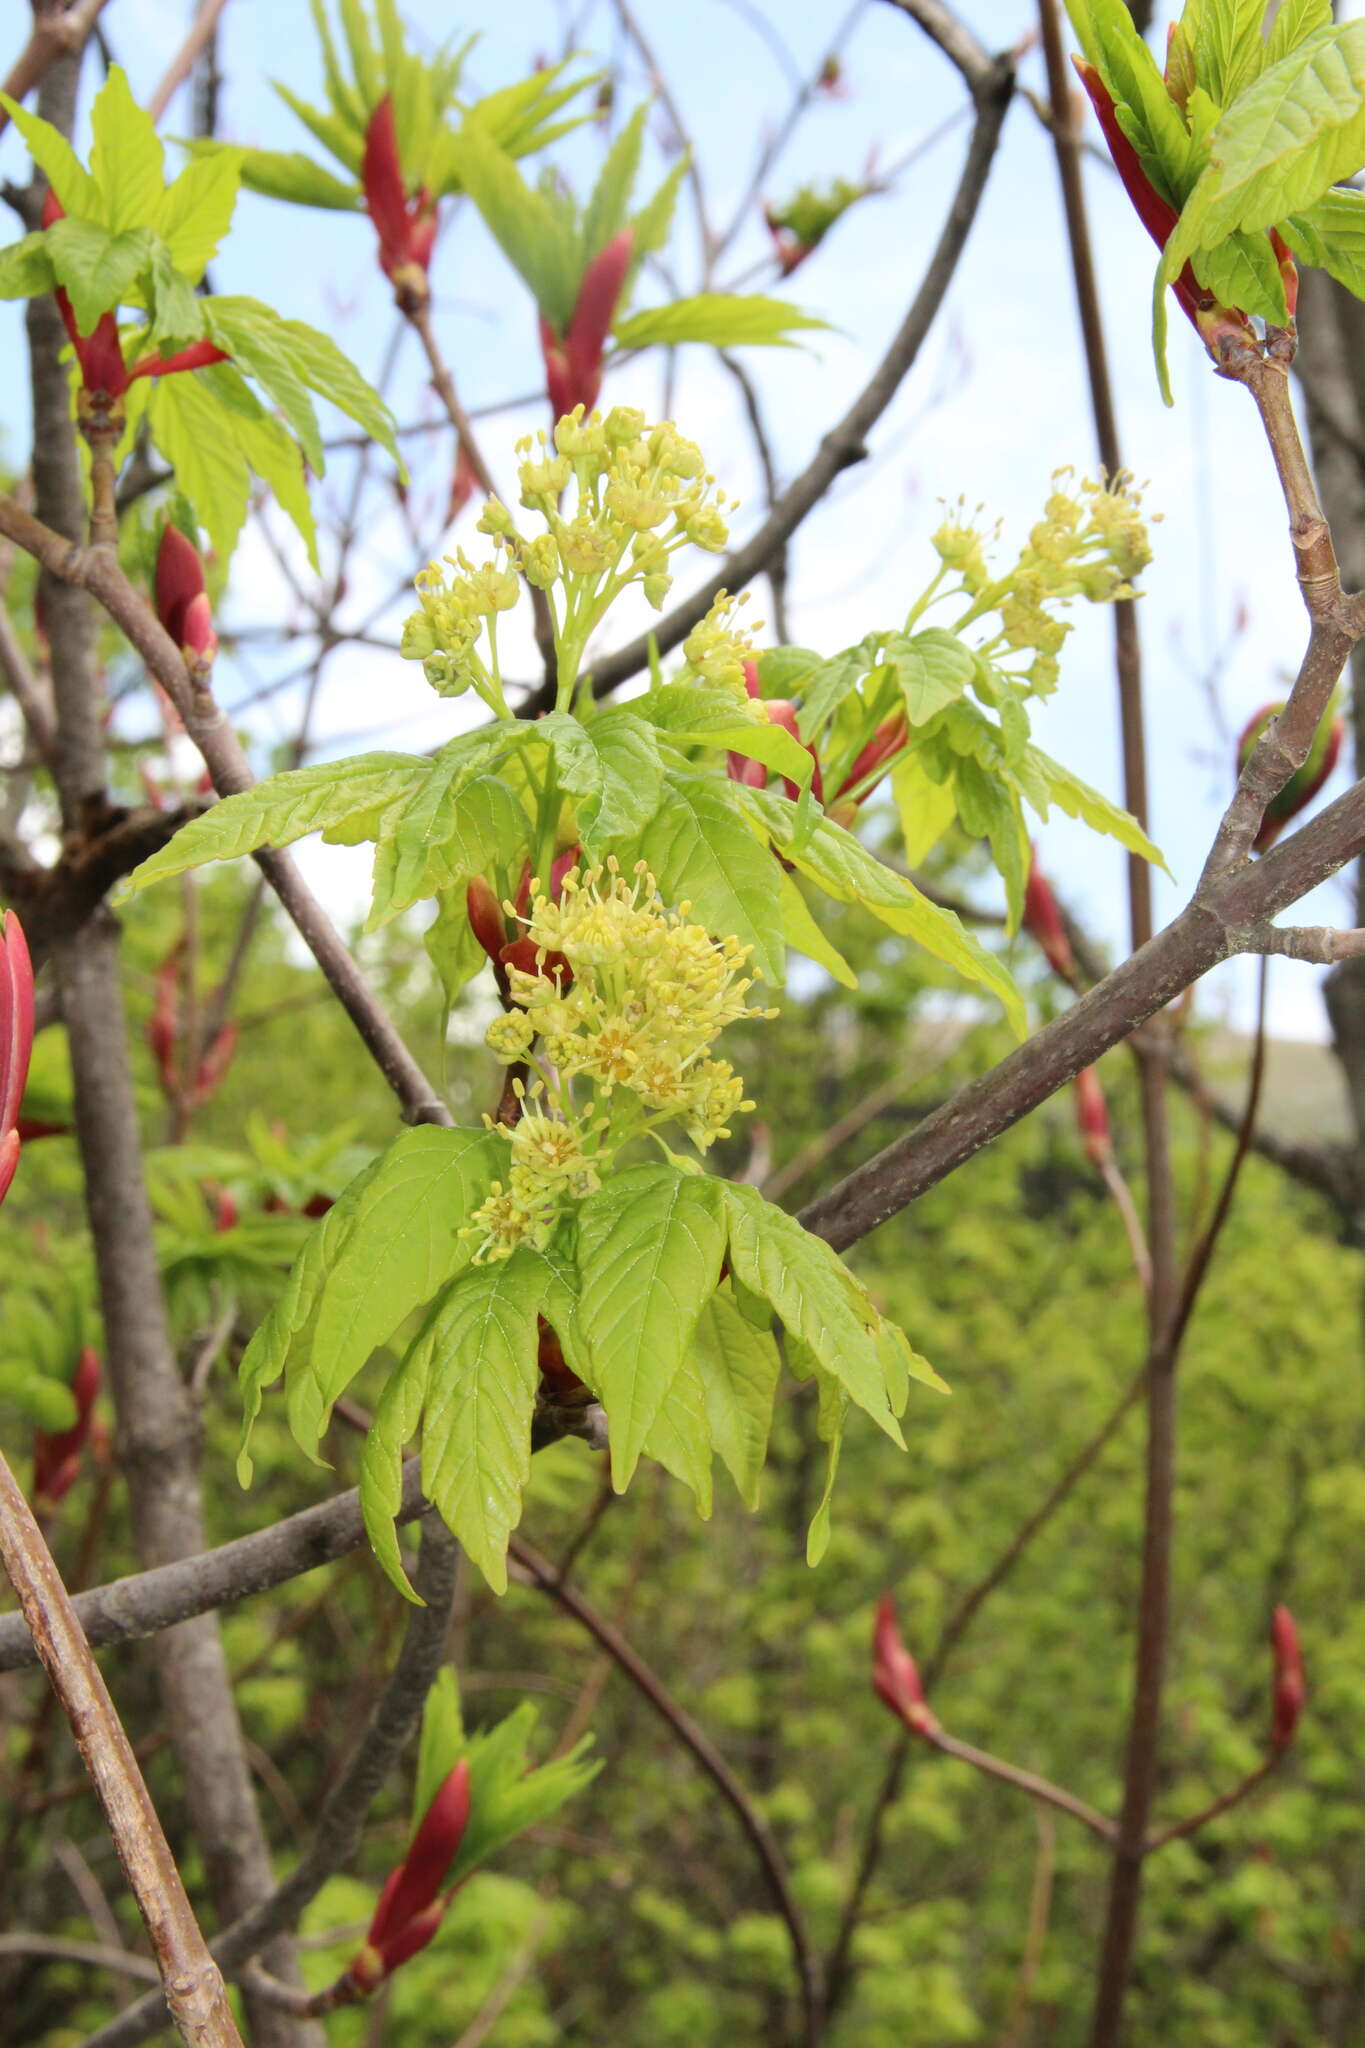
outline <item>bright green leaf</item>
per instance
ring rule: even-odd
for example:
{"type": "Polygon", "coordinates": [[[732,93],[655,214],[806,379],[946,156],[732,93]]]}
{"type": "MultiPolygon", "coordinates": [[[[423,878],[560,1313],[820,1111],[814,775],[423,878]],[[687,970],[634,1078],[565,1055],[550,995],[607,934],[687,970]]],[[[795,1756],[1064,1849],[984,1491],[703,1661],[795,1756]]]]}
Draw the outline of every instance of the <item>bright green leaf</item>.
{"type": "Polygon", "coordinates": [[[213,861],[234,859],[264,846],[283,847],[315,830],[333,831],[355,815],[399,803],[429,771],[421,756],[376,752],[340,762],[317,763],[273,777],[239,794],[225,798],[178,830],[168,844],[134,870],[124,886],[129,895],[161,880],[213,861]]]}
{"type": "Polygon", "coordinates": [[[941,629],[929,628],[909,638],[897,634],[886,640],[883,657],[891,664],[902,694],[909,723],[916,727],[926,723],[937,712],[961,696],[974,677],[975,656],[956,635],[941,629]]]}
{"type": "Polygon", "coordinates": [[[779,870],[776,862],[756,841],[734,799],[740,785],[695,777],[671,776],[665,780],[662,806],[639,841],[639,849],[666,902],[690,901],[694,919],[716,935],[733,935],[752,948],[752,964],[764,979],[777,986],[783,979],[785,961],[779,906],[779,870]]]}
{"type": "Polygon", "coordinates": [[[117,64],[112,65],[91,109],[92,134],[91,173],[104,198],[106,223],[115,233],[154,225],[164,194],[164,150],[150,116],[134,102],[125,71],[117,64]]]}
{"type": "Polygon", "coordinates": [[[70,216],[56,221],[47,233],[54,275],[69,295],[79,331],[90,335],[102,315],[127,302],[136,278],[151,262],[152,240],[145,228],[115,234],[89,221],[70,216]]]}
{"type": "Polygon", "coordinates": [[[448,762],[439,761],[404,803],[388,812],[381,827],[375,856],[374,899],[365,930],[379,930],[400,912],[441,890],[453,890],[472,876],[507,866],[526,844],[530,827],[525,811],[505,781],[486,775],[469,780],[467,767],[458,757],[448,762]]]}
{"type": "Polygon", "coordinates": [[[710,1438],[746,1506],[753,1510],[758,1504],[760,1478],[765,1459],[781,1362],[771,1331],[757,1331],[724,1289],[712,1295],[698,1322],[694,1342],[694,1355],[701,1382],[710,1438]]]}
{"type": "Polygon", "coordinates": [[[31,234],[0,251],[0,300],[27,298],[38,296],[53,289],[55,281],[47,234],[39,232],[31,234]]]}
{"type": "MultiPolygon", "coordinates": [[[[1165,868],[1164,858],[1130,814],[1113,804],[1079,777],[1031,744],[1026,755],[1029,769],[1041,779],[1049,796],[1068,816],[1081,819],[1094,830],[1114,839],[1128,851],[1165,868]]],[[[1048,811],[1035,803],[1028,784],[1021,781],[1022,793],[1045,820],[1048,811]]]]}
{"type": "Polygon", "coordinates": [[[81,217],[103,225],[108,224],[105,201],[95,181],[80,163],[68,141],[55,126],[30,112],[7,94],[0,93],[0,101],[22,138],[33,161],[44,174],[67,215],[81,217]]]}
{"type": "Polygon", "coordinates": [[[800,330],[827,329],[828,323],[785,302],[756,295],[704,293],[640,312],[615,325],[613,338],[618,348],[629,349],[697,342],[723,348],[747,345],[791,345],[790,336],[800,330]]]}
{"type": "Polygon", "coordinates": [[[667,1165],[650,1165],[616,1175],[581,1205],[578,1218],[578,1264],[581,1277],[580,1332],[591,1362],[591,1379],[608,1416],[614,1487],[624,1491],[687,1352],[701,1308],[718,1285],[725,1240],[718,1181],[680,1173],[667,1165]]]}
{"type": "Polygon", "coordinates": [[[729,1263],[742,1283],[767,1300],[786,1328],[896,1444],[904,1446],[899,1426],[892,1411],[884,1367],[878,1351],[877,1332],[882,1321],[872,1303],[827,1243],[807,1232],[797,1219],[764,1200],[756,1188],[722,1181],[721,1188],[729,1218],[729,1263]]]}

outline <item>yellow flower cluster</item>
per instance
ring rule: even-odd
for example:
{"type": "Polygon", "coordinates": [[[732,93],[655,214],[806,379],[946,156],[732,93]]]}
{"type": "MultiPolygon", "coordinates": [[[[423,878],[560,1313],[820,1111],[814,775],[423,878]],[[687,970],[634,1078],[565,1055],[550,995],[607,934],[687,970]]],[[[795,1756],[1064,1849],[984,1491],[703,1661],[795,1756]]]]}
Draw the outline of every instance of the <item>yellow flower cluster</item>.
{"type": "Polygon", "coordinates": [[[581,406],[557,422],[551,439],[543,431],[518,443],[520,505],[543,521],[546,531],[528,538],[506,505],[490,498],[478,523],[499,552],[478,570],[460,553],[444,559],[453,576],[435,562],[417,579],[421,609],[408,617],[402,637],[402,654],[423,661],[427,678],[442,695],[474,687],[498,708],[502,695],[496,657],[496,614],[516,603],[520,576],[546,595],[556,642],[562,703],[573,683],[589,637],[610,604],[631,584],[639,584],[652,607],[661,609],[672,585],[672,556],[687,544],[718,553],[728,545],[728,518],[734,509],[708,472],[701,451],[669,422],[650,426],[640,411],[625,406],[587,415],[581,406]],[[485,664],[476,648],[487,624],[491,657],[485,664]]]}
{"type": "Polygon", "coordinates": [[[567,875],[558,904],[537,893],[525,927],[540,960],[557,971],[544,974],[509,968],[513,1008],[489,1028],[486,1042],[508,1064],[529,1058],[538,1042],[542,1074],[529,1100],[534,1106],[511,1131],[512,1169],[507,1187],[498,1184],[466,1228],[480,1239],[477,1259],[507,1257],[519,1242],[547,1243],[563,1204],[595,1188],[600,1170],[622,1143],[666,1124],[678,1124],[700,1151],[729,1134],[730,1118],[753,1107],[729,1063],[710,1054],[723,1028],[746,1015],[773,1015],[746,1002],[754,981],[743,972],[749,949],[732,936],[717,941],[688,918],[688,905],[669,911],[642,862],[629,882],[610,861],[607,868],[567,875]]]}
{"type": "Polygon", "coordinates": [[[1138,492],[1127,474],[1082,481],[1077,493],[1064,486],[1072,471],[1058,470],[1041,519],[1034,525],[1012,571],[993,579],[980,529],[960,516],[950,516],[931,539],[945,569],[955,572],[975,603],[959,627],[991,610],[999,614],[1002,642],[1011,649],[1035,653],[1028,677],[1036,691],[1051,690],[1058,674],[1057,658],[1071,625],[1056,613],[1075,597],[1099,604],[1135,595],[1132,580],[1152,557],[1138,492]]]}
{"type": "Polygon", "coordinates": [[[763,621],[755,621],[751,630],[741,631],[733,621],[733,614],[749,600],[747,591],[737,598],[722,590],[717,596],[705,617],[683,643],[683,652],[693,672],[704,682],[726,688],[748,703],[743,664],[757,657],[751,634],[761,628],[763,621]]]}

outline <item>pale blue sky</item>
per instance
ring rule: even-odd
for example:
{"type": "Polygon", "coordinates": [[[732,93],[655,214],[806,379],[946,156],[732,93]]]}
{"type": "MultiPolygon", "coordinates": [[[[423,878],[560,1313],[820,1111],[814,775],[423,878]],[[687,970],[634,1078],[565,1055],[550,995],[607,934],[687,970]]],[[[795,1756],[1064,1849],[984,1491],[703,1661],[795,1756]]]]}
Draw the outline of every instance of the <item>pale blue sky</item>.
{"type": "MultiPolygon", "coordinates": [[[[846,475],[797,540],[790,619],[794,638],[828,652],[898,618],[929,572],[925,543],[944,497],[984,503],[1017,538],[1032,520],[1056,465],[1094,466],[1050,145],[1020,99],[964,263],[922,359],[873,438],[872,460],[846,475]]],[[[1220,681],[1225,718],[1234,728],[1293,672],[1304,636],[1279,497],[1245,394],[1215,380],[1183,322],[1173,322],[1174,411],[1160,405],[1147,342],[1153,252],[1113,178],[1092,170],[1088,187],[1127,454],[1162,518],[1143,608],[1156,805],[1154,829],[1183,892],[1192,882],[1229,783],[1228,756],[1203,683],[1241,610],[1246,626],[1220,681]]],[[[763,387],[784,477],[798,469],[868,372],[912,295],[959,169],[966,131],[959,123],[903,174],[894,193],[859,207],[783,290],[834,329],[808,350],[748,354],[763,387]]],[[[786,111],[792,87],[749,16],[777,23],[799,66],[809,68],[849,10],[835,1],[637,0],[636,9],[696,140],[712,216],[725,222],[746,188],[758,147],[786,111]]],[[[961,104],[958,77],[904,16],[868,0],[846,51],[847,97],[815,104],[764,188],[779,202],[799,183],[896,163],[961,104]]],[[[218,290],[249,291],[335,334],[372,375],[394,324],[366,221],[269,206],[247,195],[213,277],[218,290]]],[[[477,407],[535,389],[540,381],[534,319],[525,292],[465,209],[444,237],[433,272],[439,328],[467,404],[477,407]]],[[[223,26],[223,133],[284,149],[314,145],[263,81],[272,74],[310,95],[319,69],[304,0],[229,0],[223,26]]],[[[414,666],[356,648],[332,657],[317,732],[335,747],[390,731],[397,745],[429,745],[461,714],[431,698],[414,666]]],[[[1060,691],[1038,718],[1039,741],[1112,795],[1120,789],[1107,618],[1089,616],[1067,644],[1060,691]]],[[[523,74],[535,57],[564,49],[566,9],[547,0],[469,10],[410,0],[405,10],[419,41],[481,30],[469,73],[484,88],[523,74]]],[[[681,357],[673,412],[756,519],[759,485],[730,380],[695,348],[681,357]]],[[[1123,927],[1121,859],[1060,818],[1042,833],[1045,857],[1095,926],[1117,942],[1123,927]]],[[[182,0],[114,0],[105,17],[114,49],[144,93],[156,82],[191,10],[182,0]]],[[[350,592],[356,615],[410,565],[400,532],[378,507],[350,592]]],[[[1316,970],[1276,961],[1275,1021],[1284,1033],[1321,1034],[1316,970]]],[[[227,614],[244,622],[281,598],[278,574],[258,542],[241,548],[227,614]]],[[[1033,18],[1028,0],[981,0],[962,9],[986,42],[1013,43],[1033,18]]],[[[601,58],[623,48],[612,5],[577,7],[578,47],[601,58]]],[[[22,435],[19,309],[0,307],[0,347],[12,368],[4,423],[22,435]]],[[[357,873],[344,852],[319,848],[308,868],[338,908],[351,901],[357,873]]],[[[543,419],[542,406],[486,424],[481,437],[494,469],[506,475],[512,439],[543,419]]],[[[720,270],[722,284],[751,272],[768,245],[754,211],[720,270]]],[[[1207,1007],[1244,1015],[1251,974],[1237,962],[1210,980],[1207,1007]]],[[[608,394],[660,409],[660,368],[628,366],[608,394]]],[[[416,418],[425,404],[415,349],[407,348],[393,394],[400,419],[416,418]]],[[[576,183],[589,174],[605,138],[592,127],[560,152],[576,183]]],[[[675,262],[686,289],[696,282],[694,218],[685,194],[675,262]]],[[[1344,921],[1345,893],[1329,885],[1310,906],[1316,921],[1344,921]]],[[[648,90],[640,62],[628,52],[620,113],[648,90]]],[[[0,174],[15,176],[20,157],[12,133],[0,143],[0,174]]],[[[1183,896],[1163,882],[1160,907],[1172,913],[1183,896]]],[[[172,136],[186,119],[183,99],[162,126],[172,136]]],[[[657,181],[666,159],[654,146],[647,176],[657,181]]],[[[280,734],[292,729],[288,702],[278,708],[280,734]]],[[[1036,54],[1023,76],[1042,86],[1036,54]]],[[[321,489],[345,484],[342,464],[321,489]]],[[[263,653],[256,674],[280,671],[263,653]]]]}

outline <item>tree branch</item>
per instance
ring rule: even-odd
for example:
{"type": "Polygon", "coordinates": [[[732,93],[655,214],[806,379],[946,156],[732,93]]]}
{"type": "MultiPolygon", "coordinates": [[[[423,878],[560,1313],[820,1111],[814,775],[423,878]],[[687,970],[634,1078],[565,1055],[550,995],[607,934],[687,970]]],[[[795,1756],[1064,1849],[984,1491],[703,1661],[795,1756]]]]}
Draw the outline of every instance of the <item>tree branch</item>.
{"type": "MultiPolygon", "coordinates": [[[[346,1768],[324,1801],[311,1846],[288,1878],[216,1937],[209,1951],[230,1979],[279,1932],[293,1926],[306,1906],[356,1851],[373,1800],[417,1725],[425,1699],[444,1658],[455,1587],[458,1548],[434,1512],[425,1517],[414,1585],[426,1604],[410,1610],[399,1656],[346,1768]]],[[[130,2048],[153,2035],[166,2021],[166,2003],[158,1993],[138,2001],[88,2038],[82,2048],[130,2048]]]]}
{"type": "Polygon", "coordinates": [[[599,1642],[681,1743],[695,1757],[737,1817],[758,1858],[767,1888],[788,1932],[800,1987],[806,2048],[817,2048],[821,2035],[822,1992],[818,1959],[776,1840],[751,1799],[717,1749],[620,1632],[601,1616],[553,1567],[521,1539],[512,1536],[508,1552],[535,1586],[553,1598],[599,1642]]]}
{"type": "Polygon", "coordinates": [[[194,2048],[242,2048],[220,1972],[210,1958],[138,1765],[38,1525],[6,1461],[0,1456],[0,1551],[36,1650],[71,1727],[73,1736],[105,1811],[118,1854],[151,1940],[168,2008],[184,2040],[194,2048]]]}

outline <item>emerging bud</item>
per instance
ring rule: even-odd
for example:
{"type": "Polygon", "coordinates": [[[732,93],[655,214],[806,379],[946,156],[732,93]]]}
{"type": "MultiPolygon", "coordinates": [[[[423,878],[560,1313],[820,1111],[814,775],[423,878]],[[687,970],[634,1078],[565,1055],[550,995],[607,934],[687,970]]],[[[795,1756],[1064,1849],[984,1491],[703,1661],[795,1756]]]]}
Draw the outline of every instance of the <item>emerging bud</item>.
{"type": "Polygon", "coordinates": [[[379,266],[395,286],[400,301],[405,293],[416,303],[425,303],[428,296],[427,275],[437,230],[436,201],[425,186],[410,200],[406,192],[398,147],[392,98],[386,94],[377,105],[368,126],[362,164],[362,184],[366,207],[379,238],[379,266]]]}
{"type": "Polygon", "coordinates": [[[881,1700],[913,1732],[922,1734],[937,1728],[937,1722],[927,1706],[916,1664],[900,1638],[892,1595],[883,1594],[878,1606],[873,1639],[873,1686],[881,1700]]]}
{"type": "Polygon", "coordinates": [[[1040,947],[1054,972],[1069,984],[1074,981],[1076,972],[1074,958],[1055,895],[1040,865],[1035,844],[1031,849],[1030,867],[1025,892],[1022,920],[1023,927],[1040,947]]]}
{"type": "Polygon", "coordinates": [[[469,925],[480,945],[491,960],[497,962],[507,941],[507,929],[503,911],[490,884],[483,877],[475,877],[467,884],[466,903],[469,925]]]}
{"type": "Polygon", "coordinates": [[[18,917],[9,910],[0,929],[0,1201],[7,1193],[17,1168],[20,1148],[19,1110],[27,1078],[34,1033],[33,976],[26,940],[18,917]]]}
{"type": "Polygon", "coordinates": [[[633,254],[634,230],[627,226],[599,251],[584,270],[572,316],[562,337],[542,315],[540,322],[540,336],[546,375],[546,391],[556,422],[582,405],[585,416],[591,412],[600,391],[605,347],[633,254]]]}
{"type": "Polygon", "coordinates": [[[1094,1066],[1086,1066],[1076,1075],[1074,1084],[1078,1126],[1084,1151],[1092,1164],[1101,1169],[1111,1160],[1112,1152],[1109,1122],[1104,1096],[1094,1066]]]}
{"type": "Polygon", "coordinates": [[[204,580],[203,566],[197,549],[173,523],[166,524],[158,549],[155,579],[156,608],[160,621],[192,667],[206,668],[212,662],[218,646],[204,580]]]}
{"type": "MultiPolygon", "coordinates": [[[[1344,738],[1344,724],[1329,706],[1318,726],[1306,760],[1269,803],[1253,844],[1255,851],[1262,852],[1272,845],[1286,824],[1312,801],[1331,775],[1339,757],[1344,738]]],[[[1285,707],[1286,700],[1275,700],[1261,707],[1247,723],[1238,739],[1236,771],[1240,774],[1268,726],[1285,707]]]]}
{"type": "Polygon", "coordinates": [[[60,1502],[79,1475],[86,1443],[94,1438],[98,1446],[98,1429],[94,1422],[94,1406],[103,1379],[100,1357],[88,1346],[81,1353],[70,1389],[78,1411],[73,1425],[59,1432],[36,1431],[33,1443],[34,1467],[32,1489],[35,1506],[47,1512],[60,1502]]]}
{"type": "Polygon", "coordinates": [[[1269,1741],[1272,1749],[1281,1754],[1292,1745],[1306,1698],[1306,1680],[1295,1622],[1289,1609],[1281,1604],[1274,1609],[1271,1626],[1271,1639],[1273,1654],[1272,1719],[1269,1741]]]}
{"type": "Polygon", "coordinates": [[[363,1946],[346,1972],[346,1979],[358,1994],[367,1994],[432,1939],[439,1926],[449,1900],[439,1896],[448,1871],[460,1847],[469,1817],[469,1764],[462,1758],[445,1780],[428,1809],[405,1856],[386,1881],[363,1946]]]}
{"type": "MultiPolygon", "coordinates": [[[[881,723],[853,762],[837,794],[841,798],[855,790],[877,770],[889,763],[901,750],[908,736],[908,723],[904,713],[897,713],[881,723]]],[[[870,792],[873,784],[868,786],[854,801],[861,803],[870,792]]]]}

